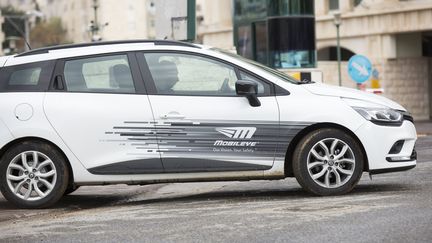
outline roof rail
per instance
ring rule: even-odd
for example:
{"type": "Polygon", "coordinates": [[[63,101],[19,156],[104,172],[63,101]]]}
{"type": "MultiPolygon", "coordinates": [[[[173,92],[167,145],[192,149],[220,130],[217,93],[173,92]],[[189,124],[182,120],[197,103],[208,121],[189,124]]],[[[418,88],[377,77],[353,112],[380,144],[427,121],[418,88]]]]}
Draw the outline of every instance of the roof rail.
{"type": "Polygon", "coordinates": [[[94,46],[107,45],[123,44],[146,43],[153,43],[156,45],[167,45],[180,46],[198,48],[200,47],[192,43],[184,42],[169,40],[126,40],[124,41],[107,41],[87,43],[73,44],[60,45],[48,47],[40,48],[21,53],[15,56],[18,57],[27,56],[47,53],[53,50],[57,50],[75,48],[94,46]]]}

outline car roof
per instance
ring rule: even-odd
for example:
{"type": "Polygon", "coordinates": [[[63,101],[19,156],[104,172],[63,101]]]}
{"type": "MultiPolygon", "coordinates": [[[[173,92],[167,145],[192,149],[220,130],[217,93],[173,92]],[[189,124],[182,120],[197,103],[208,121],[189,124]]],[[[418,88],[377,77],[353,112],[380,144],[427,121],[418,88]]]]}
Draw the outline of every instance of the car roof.
{"type": "Polygon", "coordinates": [[[48,53],[53,50],[71,49],[76,48],[87,47],[107,45],[129,44],[144,43],[152,43],[155,45],[164,45],[183,46],[196,48],[200,47],[192,43],[176,41],[168,40],[127,40],[125,41],[106,41],[87,43],[74,44],[60,45],[50,47],[40,48],[32,50],[16,55],[16,57],[20,57],[24,56],[48,53]]]}
{"type": "Polygon", "coordinates": [[[55,46],[36,49],[21,53],[8,58],[4,66],[9,66],[28,63],[71,57],[109,53],[133,51],[153,49],[162,48],[177,49],[181,50],[188,49],[203,49],[203,47],[199,45],[187,42],[183,42],[170,40],[127,40],[125,41],[107,41],[87,43],[62,45],[55,46]]]}

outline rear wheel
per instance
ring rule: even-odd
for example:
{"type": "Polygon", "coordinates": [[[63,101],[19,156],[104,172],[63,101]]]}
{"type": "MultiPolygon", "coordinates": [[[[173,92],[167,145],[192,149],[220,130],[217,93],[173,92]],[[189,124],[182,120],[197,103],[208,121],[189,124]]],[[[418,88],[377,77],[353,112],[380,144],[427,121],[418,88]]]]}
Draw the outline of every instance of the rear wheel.
{"type": "Polygon", "coordinates": [[[12,203],[21,208],[43,208],[51,206],[59,200],[63,195],[67,187],[69,174],[66,162],[64,158],[56,148],[48,144],[37,141],[28,141],[16,145],[9,149],[0,160],[0,189],[5,198],[12,203]]]}
{"type": "Polygon", "coordinates": [[[306,190],[314,194],[323,196],[330,195],[339,195],[351,191],[358,182],[361,177],[363,169],[364,157],[361,149],[357,142],[348,134],[338,129],[328,128],[330,129],[320,129],[312,132],[306,136],[301,140],[294,153],[293,160],[293,169],[295,177],[301,186],[306,190]]]}

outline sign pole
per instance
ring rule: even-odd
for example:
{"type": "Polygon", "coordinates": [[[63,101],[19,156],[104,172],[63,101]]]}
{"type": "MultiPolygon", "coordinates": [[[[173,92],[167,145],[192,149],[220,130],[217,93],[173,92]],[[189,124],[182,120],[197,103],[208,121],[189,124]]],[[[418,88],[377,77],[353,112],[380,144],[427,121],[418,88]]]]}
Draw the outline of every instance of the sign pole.
{"type": "Polygon", "coordinates": [[[191,42],[192,42],[195,40],[196,36],[196,0],[188,0],[187,3],[187,40],[191,42]]]}
{"type": "Polygon", "coordinates": [[[340,39],[340,25],[338,24],[336,25],[337,31],[337,54],[338,70],[338,74],[339,86],[342,86],[341,69],[341,56],[340,39]]]}

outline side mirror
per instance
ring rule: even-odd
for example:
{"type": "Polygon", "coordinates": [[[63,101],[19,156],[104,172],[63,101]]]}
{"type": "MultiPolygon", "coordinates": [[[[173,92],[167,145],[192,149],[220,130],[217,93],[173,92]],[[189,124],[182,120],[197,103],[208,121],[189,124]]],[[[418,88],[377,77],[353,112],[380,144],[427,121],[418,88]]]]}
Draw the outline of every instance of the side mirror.
{"type": "Polygon", "coordinates": [[[248,100],[250,104],[252,107],[256,107],[261,106],[261,103],[257,97],[258,90],[258,86],[255,82],[247,80],[238,80],[235,85],[237,95],[241,96],[245,96],[248,100]]]}

